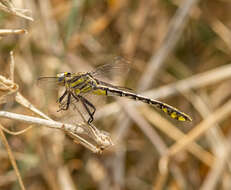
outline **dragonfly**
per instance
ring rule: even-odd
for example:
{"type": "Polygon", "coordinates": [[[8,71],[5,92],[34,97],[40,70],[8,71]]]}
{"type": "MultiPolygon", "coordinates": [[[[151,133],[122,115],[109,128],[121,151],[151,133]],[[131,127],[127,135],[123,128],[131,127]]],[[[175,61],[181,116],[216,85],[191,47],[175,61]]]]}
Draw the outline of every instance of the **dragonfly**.
{"type": "Polygon", "coordinates": [[[148,104],[160,110],[161,110],[172,118],[181,121],[192,121],[191,117],[178,109],[163,102],[152,99],[138,94],[129,90],[125,87],[120,87],[101,80],[97,76],[103,75],[107,75],[113,70],[117,70],[125,66],[125,63],[121,63],[121,59],[113,63],[106,64],[98,67],[93,71],[89,72],[80,72],[76,73],[66,72],[59,73],[55,76],[51,77],[44,76],[39,78],[38,81],[39,84],[44,84],[52,82],[56,86],[61,86],[65,87],[64,93],[59,97],[57,101],[59,104],[60,109],[58,111],[64,110],[68,110],[71,104],[75,102],[81,102],[83,106],[87,112],[89,116],[88,123],[90,124],[94,119],[94,115],[96,111],[95,107],[86,97],[87,94],[92,94],[102,96],[112,96],[125,97],[133,100],[140,101],[146,104],[148,104]]]}

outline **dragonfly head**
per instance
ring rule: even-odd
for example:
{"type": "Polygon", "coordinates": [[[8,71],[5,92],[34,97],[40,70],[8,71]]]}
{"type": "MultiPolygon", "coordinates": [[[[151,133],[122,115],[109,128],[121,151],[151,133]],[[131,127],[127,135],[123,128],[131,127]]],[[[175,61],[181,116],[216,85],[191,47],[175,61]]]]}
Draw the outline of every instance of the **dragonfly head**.
{"type": "Polygon", "coordinates": [[[71,73],[67,72],[64,72],[57,74],[58,80],[58,82],[63,82],[67,79],[65,78],[71,77],[71,73]]]}

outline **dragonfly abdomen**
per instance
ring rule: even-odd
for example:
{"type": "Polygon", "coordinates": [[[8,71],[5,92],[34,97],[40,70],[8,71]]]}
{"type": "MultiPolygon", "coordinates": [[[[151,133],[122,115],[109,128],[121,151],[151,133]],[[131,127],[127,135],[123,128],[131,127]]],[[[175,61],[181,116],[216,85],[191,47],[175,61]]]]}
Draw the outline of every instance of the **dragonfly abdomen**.
{"type": "Polygon", "coordinates": [[[136,100],[153,106],[161,110],[167,114],[171,117],[180,121],[191,121],[191,118],[186,114],[171,106],[167,104],[160,102],[156,100],[151,99],[144,96],[139,95],[134,93],[121,90],[114,88],[102,87],[99,88],[106,93],[104,94],[110,96],[115,96],[126,97],[130,99],[136,100]]]}

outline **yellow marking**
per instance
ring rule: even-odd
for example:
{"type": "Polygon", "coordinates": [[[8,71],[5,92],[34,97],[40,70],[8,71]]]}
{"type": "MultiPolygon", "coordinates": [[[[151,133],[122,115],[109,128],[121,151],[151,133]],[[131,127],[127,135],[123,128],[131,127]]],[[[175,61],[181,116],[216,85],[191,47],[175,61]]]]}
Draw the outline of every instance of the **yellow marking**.
{"type": "Polygon", "coordinates": [[[91,86],[87,86],[85,87],[80,91],[83,93],[85,93],[91,90],[92,89],[91,86]]]}
{"type": "Polygon", "coordinates": [[[99,95],[106,95],[106,90],[97,89],[99,90],[94,90],[93,93],[99,95]]]}
{"type": "Polygon", "coordinates": [[[75,89],[75,93],[78,94],[81,92],[80,89],[75,89]]]}
{"type": "Polygon", "coordinates": [[[71,83],[70,86],[71,87],[73,87],[84,81],[84,80],[85,79],[81,78],[76,81],[71,83]]]}
{"type": "Polygon", "coordinates": [[[171,115],[171,117],[175,119],[177,116],[176,112],[172,112],[171,115]]]}
{"type": "Polygon", "coordinates": [[[166,114],[168,112],[167,108],[162,108],[162,109],[166,114]]]}
{"type": "Polygon", "coordinates": [[[178,119],[180,121],[186,121],[186,120],[183,116],[179,116],[178,119]]]}

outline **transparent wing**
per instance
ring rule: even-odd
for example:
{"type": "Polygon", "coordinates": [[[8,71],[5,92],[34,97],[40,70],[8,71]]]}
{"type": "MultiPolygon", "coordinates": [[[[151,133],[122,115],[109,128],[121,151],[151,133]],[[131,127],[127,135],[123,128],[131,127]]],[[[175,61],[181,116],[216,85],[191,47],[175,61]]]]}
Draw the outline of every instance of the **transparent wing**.
{"type": "MultiPolygon", "coordinates": [[[[71,124],[75,124],[81,122],[83,122],[82,115],[87,121],[88,116],[87,113],[80,102],[76,101],[72,96],[71,101],[71,102],[68,110],[62,110],[58,112],[57,113],[56,115],[60,121],[71,124]]],[[[63,108],[67,106],[66,105],[67,101],[65,100],[60,106],[59,104],[59,109],[63,107],[63,108]]]]}
{"type": "Polygon", "coordinates": [[[122,57],[118,57],[120,56],[116,57],[115,57],[113,61],[111,63],[105,64],[101,66],[97,67],[95,71],[91,72],[91,75],[96,78],[100,78],[105,77],[112,80],[115,76],[126,75],[128,72],[130,68],[130,61],[122,57]]]}
{"type": "Polygon", "coordinates": [[[49,89],[56,89],[60,86],[60,82],[58,81],[58,77],[39,77],[37,80],[37,84],[40,88],[49,89]]]}
{"type": "MultiPolygon", "coordinates": [[[[59,117],[61,121],[64,121],[71,124],[75,124],[79,122],[88,121],[89,117],[89,115],[82,103],[71,96],[70,104],[68,110],[63,110],[59,111],[59,117]]],[[[101,97],[103,96],[98,96],[91,94],[87,94],[83,96],[85,98],[95,106],[97,110],[100,105],[106,104],[105,103],[105,98],[101,97]]],[[[67,96],[59,106],[59,110],[61,108],[65,108],[67,103],[67,96]]]]}

